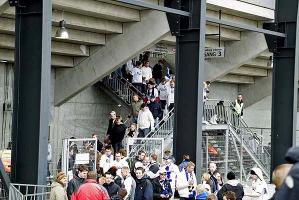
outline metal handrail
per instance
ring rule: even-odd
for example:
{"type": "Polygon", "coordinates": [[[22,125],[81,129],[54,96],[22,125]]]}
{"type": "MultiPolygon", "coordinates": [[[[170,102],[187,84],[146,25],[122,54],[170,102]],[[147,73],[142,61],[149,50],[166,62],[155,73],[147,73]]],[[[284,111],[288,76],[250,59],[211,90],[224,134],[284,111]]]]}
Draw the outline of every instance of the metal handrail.
{"type": "Polygon", "coordinates": [[[128,104],[130,105],[131,104],[133,95],[137,94],[139,97],[140,98],[142,99],[144,95],[140,91],[124,78],[120,78],[112,76],[107,76],[102,79],[102,83],[107,87],[111,89],[114,93],[122,99],[128,104]]]}
{"type": "Polygon", "coordinates": [[[9,200],[21,200],[34,199],[38,199],[45,200],[49,198],[51,187],[46,185],[42,185],[24,184],[18,184],[12,183],[14,184],[10,184],[9,195],[9,200]]]}
{"type": "MultiPolygon", "coordinates": [[[[163,130],[163,127],[167,126],[169,123],[173,125],[174,115],[174,108],[168,112],[163,118],[160,122],[162,122],[163,123],[159,123],[155,126],[154,130],[149,132],[143,139],[154,138],[162,138],[166,139],[168,135],[170,135],[173,131],[173,126],[166,130],[169,131],[167,135],[166,133],[166,137],[155,137],[159,132],[159,131],[163,130]]],[[[133,148],[129,154],[129,157],[133,157],[138,154],[138,150],[139,151],[141,147],[140,148],[139,144],[136,144],[133,148]],[[139,146],[139,150],[138,148],[139,146]]],[[[140,142],[145,142],[143,141],[142,141],[140,142]]]]}

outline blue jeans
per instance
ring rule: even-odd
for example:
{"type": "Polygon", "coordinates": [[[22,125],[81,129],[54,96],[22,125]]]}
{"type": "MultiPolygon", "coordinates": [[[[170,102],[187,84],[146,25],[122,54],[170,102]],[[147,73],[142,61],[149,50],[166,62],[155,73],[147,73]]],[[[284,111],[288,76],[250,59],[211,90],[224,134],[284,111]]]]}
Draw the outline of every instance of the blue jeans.
{"type": "Polygon", "coordinates": [[[116,152],[120,152],[119,151],[122,147],[122,142],[118,142],[116,143],[112,143],[112,146],[114,150],[114,155],[116,152]]]}
{"type": "Polygon", "coordinates": [[[139,138],[146,137],[144,136],[148,135],[149,131],[150,133],[150,128],[146,128],[144,129],[139,129],[139,132],[137,136],[139,138]]]}

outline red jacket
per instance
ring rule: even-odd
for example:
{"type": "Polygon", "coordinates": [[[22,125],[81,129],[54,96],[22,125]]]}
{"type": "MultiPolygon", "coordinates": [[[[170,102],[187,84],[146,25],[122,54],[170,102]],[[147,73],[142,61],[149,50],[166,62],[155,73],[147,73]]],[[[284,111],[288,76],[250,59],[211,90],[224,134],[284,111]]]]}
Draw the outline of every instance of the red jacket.
{"type": "Polygon", "coordinates": [[[109,196],[106,190],[98,184],[95,180],[89,179],[87,179],[84,184],[81,185],[78,190],[73,196],[72,194],[71,200],[108,200],[109,198],[109,196]]]}

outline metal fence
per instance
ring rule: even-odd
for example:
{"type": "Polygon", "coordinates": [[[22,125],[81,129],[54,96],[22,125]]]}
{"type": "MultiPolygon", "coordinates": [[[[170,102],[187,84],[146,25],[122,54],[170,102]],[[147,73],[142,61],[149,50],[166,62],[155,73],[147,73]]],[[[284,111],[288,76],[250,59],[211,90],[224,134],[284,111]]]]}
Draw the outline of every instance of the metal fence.
{"type": "Polygon", "coordinates": [[[50,193],[51,187],[49,186],[40,185],[22,184],[12,184],[10,185],[9,194],[9,200],[48,200],[50,197],[50,193]]]}

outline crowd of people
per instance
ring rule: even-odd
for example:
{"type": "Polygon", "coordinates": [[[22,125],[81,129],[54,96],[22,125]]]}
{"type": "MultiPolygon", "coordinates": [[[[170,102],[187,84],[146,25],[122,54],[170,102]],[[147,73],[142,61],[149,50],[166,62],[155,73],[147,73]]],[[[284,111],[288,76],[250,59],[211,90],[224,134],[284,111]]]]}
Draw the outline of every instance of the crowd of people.
{"type": "MultiPolygon", "coordinates": [[[[221,200],[242,200],[244,196],[252,197],[258,200],[266,200],[270,199],[270,193],[262,172],[260,168],[252,168],[250,172],[250,177],[252,180],[252,185],[251,192],[245,192],[235,173],[231,171],[226,176],[225,182],[221,172],[217,168],[217,164],[213,162],[210,163],[207,172],[202,174],[201,179],[197,179],[195,172],[195,164],[190,159],[189,155],[184,155],[181,162],[177,165],[175,160],[170,151],[166,150],[161,162],[158,161],[158,156],[149,152],[139,151],[137,157],[130,161],[126,156],[126,152],[122,149],[118,152],[113,152],[112,147],[108,145],[104,147],[100,154],[100,162],[96,170],[90,170],[89,166],[81,165],[76,166],[76,171],[73,178],[67,183],[66,175],[62,172],[58,173],[52,185],[51,196],[50,200],[104,200],[108,199],[131,200],[165,200],[178,198],[182,200],[188,199],[193,200],[212,200],[216,199],[221,200]],[[65,189],[66,183],[68,187],[65,189]]],[[[271,199],[284,199],[282,198],[276,198],[276,196],[283,195],[291,195],[288,191],[298,184],[295,178],[288,176],[296,176],[297,169],[290,164],[284,164],[276,169],[273,173],[273,181],[277,187],[277,194],[271,199]],[[291,178],[292,181],[283,181],[291,178]]],[[[290,163],[294,163],[298,162],[298,158],[299,148],[288,152],[287,158],[290,163]]]]}

